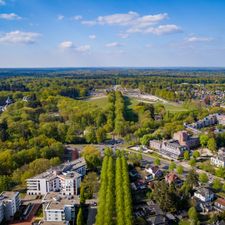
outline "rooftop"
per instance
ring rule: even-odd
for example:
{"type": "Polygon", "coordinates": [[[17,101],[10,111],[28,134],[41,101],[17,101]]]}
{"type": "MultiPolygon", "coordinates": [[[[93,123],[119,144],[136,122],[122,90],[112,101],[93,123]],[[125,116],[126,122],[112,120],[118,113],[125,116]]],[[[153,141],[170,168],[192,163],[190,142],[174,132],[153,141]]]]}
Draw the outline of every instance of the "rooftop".
{"type": "Polygon", "coordinates": [[[2,192],[0,195],[0,200],[10,200],[16,195],[20,193],[18,192],[14,192],[4,191],[6,192],[2,192]]]}
{"type": "Polygon", "coordinates": [[[80,198],[79,200],[78,196],[65,196],[59,194],[59,193],[51,192],[53,193],[48,193],[43,197],[42,202],[45,203],[46,203],[46,209],[49,210],[63,210],[65,205],[79,205],[80,203],[80,198]]]}

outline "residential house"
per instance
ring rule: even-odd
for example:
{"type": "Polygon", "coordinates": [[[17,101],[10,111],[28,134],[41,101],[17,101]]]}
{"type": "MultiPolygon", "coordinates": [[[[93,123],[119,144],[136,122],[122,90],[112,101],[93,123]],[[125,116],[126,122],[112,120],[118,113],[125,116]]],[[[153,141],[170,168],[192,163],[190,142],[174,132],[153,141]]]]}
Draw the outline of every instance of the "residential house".
{"type": "Polygon", "coordinates": [[[165,177],[165,181],[169,184],[173,184],[172,183],[178,186],[181,186],[182,184],[182,180],[178,177],[176,173],[172,172],[168,173],[165,177]]]}
{"type": "Polygon", "coordinates": [[[203,187],[199,188],[194,194],[194,197],[201,201],[202,202],[206,203],[208,202],[212,202],[212,199],[213,201],[215,195],[214,194],[211,190],[205,187],[203,187]]]}
{"type": "Polygon", "coordinates": [[[145,171],[149,173],[153,176],[154,180],[156,177],[156,179],[162,177],[163,173],[159,168],[158,166],[154,166],[144,169],[147,170],[145,171]]]}
{"type": "Polygon", "coordinates": [[[225,210],[225,199],[223,198],[218,198],[214,203],[214,208],[219,211],[224,212],[225,210]]]}

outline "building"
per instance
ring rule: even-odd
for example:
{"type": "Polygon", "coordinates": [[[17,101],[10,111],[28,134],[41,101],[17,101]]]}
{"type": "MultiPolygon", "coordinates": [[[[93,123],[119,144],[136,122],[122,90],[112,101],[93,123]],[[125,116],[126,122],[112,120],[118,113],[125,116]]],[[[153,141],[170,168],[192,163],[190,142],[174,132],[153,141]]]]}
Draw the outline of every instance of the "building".
{"type": "Polygon", "coordinates": [[[217,114],[217,119],[219,124],[224,125],[225,125],[225,115],[223,114],[217,114]]]}
{"type": "Polygon", "coordinates": [[[63,173],[59,175],[58,174],[59,182],[59,186],[63,195],[77,195],[78,193],[78,188],[80,187],[81,179],[82,175],[76,172],[66,172],[68,173],[63,173]]]}
{"type": "Polygon", "coordinates": [[[0,209],[1,213],[0,217],[7,219],[5,220],[10,220],[15,214],[18,210],[20,206],[21,202],[19,196],[19,192],[2,192],[0,196],[0,209]]]}
{"type": "Polygon", "coordinates": [[[28,179],[27,180],[27,194],[32,195],[44,195],[49,192],[60,192],[61,190],[61,193],[67,195],[71,195],[78,194],[78,190],[80,186],[81,179],[86,173],[86,163],[84,159],[85,158],[80,158],[76,160],[71,162],[62,164],[59,166],[49,170],[32,178],[28,179]]]}
{"type": "Polygon", "coordinates": [[[163,174],[163,173],[159,168],[158,166],[153,166],[145,169],[146,171],[146,172],[150,173],[153,177],[154,178],[160,178],[163,174]]]}
{"type": "Polygon", "coordinates": [[[199,138],[197,137],[192,137],[186,132],[188,131],[180,131],[176,133],[174,133],[173,138],[173,139],[178,141],[180,145],[185,146],[189,149],[191,149],[195,148],[199,146],[199,138]]]}
{"type": "Polygon", "coordinates": [[[43,197],[42,201],[43,205],[43,209],[44,221],[53,222],[72,222],[72,224],[74,224],[75,218],[75,206],[79,205],[80,202],[77,196],[65,196],[61,195],[58,193],[48,193],[43,197]]]}
{"type": "Polygon", "coordinates": [[[0,201],[0,224],[4,218],[4,212],[3,203],[4,202],[0,201]]]}
{"type": "Polygon", "coordinates": [[[210,189],[203,187],[199,188],[194,194],[194,198],[195,197],[202,202],[207,203],[207,202],[211,202],[214,198],[214,194],[210,189]]]}
{"type": "Polygon", "coordinates": [[[223,198],[218,198],[214,203],[214,208],[219,211],[224,212],[225,210],[225,199],[223,198]]]}
{"type": "Polygon", "coordinates": [[[172,183],[178,186],[181,186],[182,184],[182,180],[178,177],[176,173],[172,172],[168,173],[165,177],[165,181],[169,184],[173,184],[172,183]]]}
{"type": "Polygon", "coordinates": [[[162,141],[156,140],[150,140],[149,145],[150,148],[156,150],[160,151],[159,150],[161,149],[162,145],[162,141]]]}
{"type": "Polygon", "coordinates": [[[220,167],[224,168],[225,166],[225,154],[223,153],[219,153],[219,151],[217,156],[215,156],[211,157],[210,161],[211,165],[213,165],[217,167],[220,167]]]}
{"type": "Polygon", "coordinates": [[[167,141],[163,141],[162,146],[160,150],[160,152],[161,154],[166,156],[170,158],[177,159],[182,158],[180,157],[184,157],[183,156],[184,151],[188,150],[186,146],[181,146],[178,142],[178,141],[172,139],[172,140],[167,141]]]}

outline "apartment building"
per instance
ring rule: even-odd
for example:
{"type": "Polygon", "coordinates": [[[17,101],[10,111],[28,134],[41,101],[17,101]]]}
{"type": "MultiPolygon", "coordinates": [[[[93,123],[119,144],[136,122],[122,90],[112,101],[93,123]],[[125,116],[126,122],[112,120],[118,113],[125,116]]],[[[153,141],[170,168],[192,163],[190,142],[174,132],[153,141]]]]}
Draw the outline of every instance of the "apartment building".
{"type": "Polygon", "coordinates": [[[27,194],[32,195],[44,195],[49,192],[61,192],[66,195],[73,195],[78,193],[78,190],[80,186],[81,179],[86,173],[86,163],[84,159],[85,158],[80,158],[74,161],[62,164],[59,166],[49,170],[32,178],[28,179],[27,180],[27,194]]]}
{"type": "Polygon", "coordinates": [[[192,137],[186,132],[188,131],[180,131],[175,133],[174,132],[173,139],[178,141],[180,145],[185,146],[189,149],[191,149],[195,148],[199,146],[199,138],[197,137],[192,137]]]}
{"type": "Polygon", "coordinates": [[[0,224],[4,218],[4,212],[3,203],[4,202],[0,201],[0,224]]]}
{"type": "Polygon", "coordinates": [[[0,195],[0,218],[5,218],[6,220],[10,220],[15,214],[18,210],[21,203],[19,196],[19,192],[2,192],[0,195]]]}
{"type": "Polygon", "coordinates": [[[170,158],[177,159],[181,158],[182,156],[183,158],[183,154],[187,149],[187,147],[185,146],[181,146],[178,142],[178,141],[171,139],[172,140],[164,141],[162,142],[162,146],[159,152],[164,155],[170,158]]]}
{"type": "Polygon", "coordinates": [[[156,140],[150,140],[149,145],[150,148],[156,150],[160,151],[158,150],[160,150],[162,145],[162,141],[156,140]]]}
{"type": "Polygon", "coordinates": [[[211,165],[213,165],[217,167],[221,167],[224,168],[225,166],[225,155],[219,154],[216,156],[211,157],[210,161],[211,165]]]}
{"type": "Polygon", "coordinates": [[[80,204],[80,202],[77,196],[65,196],[61,195],[58,193],[47,193],[42,200],[43,206],[44,221],[53,222],[63,222],[61,221],[68,222],[72,222],[72,224],[74,224],[75,218],[75,206],[80,204]]]}

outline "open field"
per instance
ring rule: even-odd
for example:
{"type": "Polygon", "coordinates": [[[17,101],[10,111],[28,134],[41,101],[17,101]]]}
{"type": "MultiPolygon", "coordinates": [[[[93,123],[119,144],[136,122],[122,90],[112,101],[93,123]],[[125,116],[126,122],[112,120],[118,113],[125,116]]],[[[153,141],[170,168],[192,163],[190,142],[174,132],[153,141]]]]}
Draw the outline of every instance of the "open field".
{"type": "Polygon", "coordinates": [[[131,98],[130,101],[131,99],[132,106],[138,104],[138,102],[142,102],[151,104],[158,105],[156,104],[164,105],[164,106],[167,111],[174,112],[184,112],[190,110],[191,110],[191,108],[187,108],[185,107],[181,104],[170,102],[156,102],[144,100],[135,98],[131,98]]]}
{"type": "Polygon", "coordinates": [[[84,100],[87,101],[88,101],[94,104],[99,106],[99,107],[103,108],[103,109],[107,107],[107,101],[108,103],[107,96],[101,96],[97,97],[92,97],[84,100]]]}

